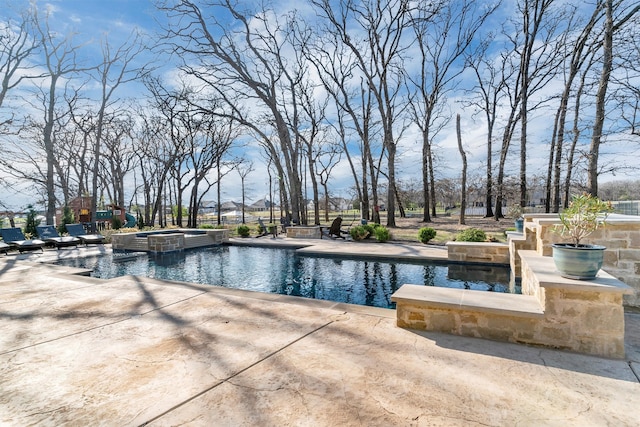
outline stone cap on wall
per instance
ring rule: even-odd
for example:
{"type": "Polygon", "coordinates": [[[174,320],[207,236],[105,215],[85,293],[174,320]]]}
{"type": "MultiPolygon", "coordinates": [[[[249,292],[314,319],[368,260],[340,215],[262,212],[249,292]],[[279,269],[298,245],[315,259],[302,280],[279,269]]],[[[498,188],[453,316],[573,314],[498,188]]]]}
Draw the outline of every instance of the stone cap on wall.
{"type": "Polygon", "coordinates": [[[550,257],[539,256],[536,251],[528,250],[520,250],[519,254],[522,259],[527,261],[529,266],[536,276],[540,287],[549,288],[560,288],[573,291],[628,294],[633,294],[633,289],[624,283],[603,270],[599,271],[595,279],[589,280],[578,280],[565,278],[559,275],[556,269],[553,259],[550,257]]]}

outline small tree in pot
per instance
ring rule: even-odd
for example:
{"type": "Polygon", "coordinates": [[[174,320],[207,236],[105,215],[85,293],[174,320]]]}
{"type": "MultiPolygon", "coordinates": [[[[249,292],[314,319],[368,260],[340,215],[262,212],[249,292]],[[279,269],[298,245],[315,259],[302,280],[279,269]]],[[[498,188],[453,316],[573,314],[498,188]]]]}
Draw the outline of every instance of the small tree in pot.
{"type": "Polygon", "coordinates": [[[521,233],[523,232],[523,227],[524,221],[523,216],[523,208],[519,204],[515,204],[510,206],[508,210],[508,214],[514,221],[516,232],[521,233]]]}
{"type": "Polygon", "coordinates": [[[602,266],[605,247],[600,245],[581,244],[582,240],[590,235],[602,225],[604,225],[608,214],[613,211],[611,204],[589,194],[573,196],[568,208],[564,209],[560,216],[561,223],[552,230],[562,235],[570,237],[572,243],[558,243],[553,245],[553,259],[561,275],[568,278],[577,279],[593,279],[602,266]]]}

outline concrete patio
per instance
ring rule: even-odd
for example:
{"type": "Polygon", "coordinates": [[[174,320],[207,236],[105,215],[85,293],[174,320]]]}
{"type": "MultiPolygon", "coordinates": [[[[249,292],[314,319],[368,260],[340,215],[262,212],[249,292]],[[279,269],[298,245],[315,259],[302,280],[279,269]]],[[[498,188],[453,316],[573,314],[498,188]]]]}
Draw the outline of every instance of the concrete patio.
{"type": "MultiPolygon", "coordinates": [[[[395,311],[183,283],[173,283],[134,277],[124,277],[105,281],[75,274],[80,271],[41,263],[62,256],[75,256],[108,250],[104,246],[0,257],[0,425],[156,425],[249,426],[262,425],[329,426],[538,425],[573,426],[600,425],[633,426],[640,424],[640,313],[626,313],[626,359],[614,360],[485,340],[406,330],[396,327],[395,311]]],[[[356,244],[358,254],[382,253],[392,257],[447,254],[444,250],[416,245],[387,245],[332,241],[316,242],[319,252],[353,252],[356,244]]],[[[251,239],[251,243],[286,244],[289,239],[251,239]]]]}

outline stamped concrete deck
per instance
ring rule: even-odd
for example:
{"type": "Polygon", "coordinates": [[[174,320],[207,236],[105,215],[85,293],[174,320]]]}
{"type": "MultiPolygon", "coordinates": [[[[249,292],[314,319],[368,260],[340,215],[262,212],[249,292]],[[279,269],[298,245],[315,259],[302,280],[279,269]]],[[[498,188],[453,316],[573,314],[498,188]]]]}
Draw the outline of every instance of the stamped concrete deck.
{"type": "MultiPolygon", "coordinates": [[[[223,426],[290,425],[327,426],[538,425],[572,426],[601,425],[634,426],[640,424],[640,313],[626,314],[626,359],[621,361],[469,338],[404,330],[395,326],[395,311],[211,287],[127,277],[105,281],[71,274],[73,269],[60,269],[37,262],[61,256],[76,256],[79,252],[109,250],[104,248],[82,248],[0,258],[0,426],[41,425],[164,425],[223,426]]],[[[423,247],[315,241],[328,251],[332,245],[343,251],[381,251],[386,254],[420,253],[423,247]]],[[[264,244],[300,244],[280,238],[264,244]]]]}

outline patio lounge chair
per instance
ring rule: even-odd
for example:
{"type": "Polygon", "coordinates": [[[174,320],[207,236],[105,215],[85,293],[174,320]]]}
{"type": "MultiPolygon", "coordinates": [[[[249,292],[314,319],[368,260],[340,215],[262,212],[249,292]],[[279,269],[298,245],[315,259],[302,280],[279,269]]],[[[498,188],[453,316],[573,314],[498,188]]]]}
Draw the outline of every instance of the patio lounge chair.
{"type": "Polygon", "coordinates": [[[61,237],[53,225],[46,225],[42,226],[37,226],[36,228],[39,238],[49,245],[54,246],[58,249],[62,247],[66,247],[73,246],[77,247],[81,240],[76,237],[70,236],[61,237]]]}
{"type": "Polygon", "coordinates": [[[291,222],[288,216],[283,216],[285,217],[281,217],[280,221],[281,227],[281,232],[285,234],[286,234],[287,228],[291,226],[291,222]]]}
{"type": "Polygon", "coordinates": [[[16,249],[21,253],[25,251],[40,250],[44,251],[45,242],[38,239],[27,240],[20,228],[14,227],[12,228],[6,228],[0,229],[0,233],[4,242],[16,249]]]}
{"type": "MultiPolygon", "coordinates": [[[[258,219],[258,223],[261,228],[261,233],[255,237],[259,237],[266,236],[269,232],[268,227],[266,226],[260,217],[258,219]]],[[[276,235],[277,230],[274,230],[273,237],[277,236],[276,235]]]]}
{"type": "Polygon", "coordinates": [[[104,243],[105,237],[100,234],[87,234],[82,224],[66,224],[66,228],[70,236],[76,237],[82,241],[85,245],[92,244],[100,244],[104,243]]]}
{"type": "Polygon", "coordinates": [[[342,217],[339,216],[334,219],[327,233],[329,237],[331,237],[335,236],[337,238],[341,238],[343,239],[346,238],[341,235],[342,232],[340,228],[342,223],[342,217]]]}

